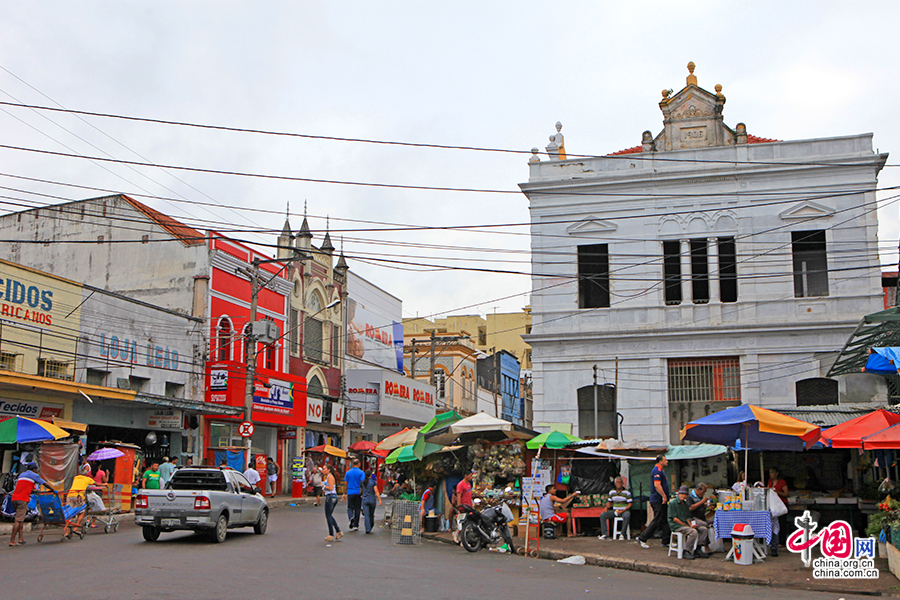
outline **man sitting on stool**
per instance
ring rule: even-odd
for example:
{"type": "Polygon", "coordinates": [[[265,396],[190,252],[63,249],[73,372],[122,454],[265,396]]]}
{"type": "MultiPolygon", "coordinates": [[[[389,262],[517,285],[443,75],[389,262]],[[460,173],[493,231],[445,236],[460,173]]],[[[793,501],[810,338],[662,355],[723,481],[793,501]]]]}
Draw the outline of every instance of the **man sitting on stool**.
{"type": "Polygon", "coordinates": [[[541,521],[557,524],[569,523],[568,530],[569,535],[573,535],[572,523],[568,520],[569,515],[565,512],[556,512],[555,505],[558,505],[559,509],[564,509],[568,507],[581,492],[575,492],[566,499],[558,497],[554,493],[554,485],[551,484],[546,486],[544,495],[539,502],[539,512],[541,521]]]}
{"type": "Polygon", "coordinates": [[[622,534],[628,531],[630,520],[630,511],[632,504],[632,494],[624,486],[624,481],[621,476],[617,476],[614,481],[615,489],[610,492],[606,509],[600,516],[602,534],[598,539],[603,540],[608,539],[609,535],[610,527],[609,523],[615,518],[623,518],[622,534]]]}
{"type": "Polygon", "coordinates": [[[695,550],[708,544],[708,531],[706,527],[699,527],[700,522],[690,516],[688,499],[689,491],[688,486],[681,486],[677,492],[677,496],[669,502],[667,512],[669,528],[673,532],[681,533],[684,538],[683,559],[708,558],[708,554],[702,550],[695,550]]]}

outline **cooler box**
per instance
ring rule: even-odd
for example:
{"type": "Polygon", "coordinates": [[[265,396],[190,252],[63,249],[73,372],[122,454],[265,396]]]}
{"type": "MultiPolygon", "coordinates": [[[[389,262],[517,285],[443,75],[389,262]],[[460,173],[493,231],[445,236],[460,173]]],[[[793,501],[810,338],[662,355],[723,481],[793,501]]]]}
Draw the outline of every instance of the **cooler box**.
{"type": "Polygon", "coordinates": [[[753,547],[754,533],[750,524],[735,524],[731,534],[733,544],[734,556],[734,563],[741,565],[753,565],[753,547]]]}

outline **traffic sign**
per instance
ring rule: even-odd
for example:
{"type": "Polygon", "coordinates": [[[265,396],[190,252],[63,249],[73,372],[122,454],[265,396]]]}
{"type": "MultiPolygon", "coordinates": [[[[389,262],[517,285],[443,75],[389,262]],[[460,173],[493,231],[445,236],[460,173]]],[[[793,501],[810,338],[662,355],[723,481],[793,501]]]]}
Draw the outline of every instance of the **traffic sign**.
{"type": "Polygon", "coordinates": [[[248,421],[245,421],[240,424],[239,428],[239,432],[242,437],[252,437],[254,430],[254,424],[248,421]]]}

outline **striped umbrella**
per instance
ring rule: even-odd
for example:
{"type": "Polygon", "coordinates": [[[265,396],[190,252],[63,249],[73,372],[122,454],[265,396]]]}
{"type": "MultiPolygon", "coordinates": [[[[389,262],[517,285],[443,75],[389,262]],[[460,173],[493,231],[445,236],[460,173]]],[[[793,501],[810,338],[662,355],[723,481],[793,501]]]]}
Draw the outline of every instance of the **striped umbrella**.
{"type": "Polygon", "coordinates": [[[25,443],[43,441],[48,441],[68,437],[72,434],[48,422],[19,416],[14,416],[0,423],[0,444],[25,443]]]}

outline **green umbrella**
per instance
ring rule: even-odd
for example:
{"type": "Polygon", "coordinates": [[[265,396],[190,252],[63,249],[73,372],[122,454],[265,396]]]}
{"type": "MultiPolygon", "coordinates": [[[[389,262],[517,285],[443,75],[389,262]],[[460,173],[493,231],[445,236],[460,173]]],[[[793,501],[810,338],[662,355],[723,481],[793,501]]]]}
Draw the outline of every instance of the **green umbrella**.
{"type": "MultiPolygon", "coordinates": [[[[385,464],[392,464],[398,462],[408,462],[420,460],[415,454],[412,444],[398,448],[391,452],[385,460],[385,464]]],[[[427,456],[443,449],[442,445],[428,443],[424,443],[423,456],[427,456]]]]}
{"type": "Polygon", "coordinates": [[[553,449],[558,449],[563,448],[574,442],[580,442],[584,440],[573,435],[557,431],[550,432],[541,434],[526,442],[526,447],[530,449],[536,449],[541,447],[545,447],[553,449]]]}
{"type": "Polygon", "coordinates": [[[437,414],[422,427],[413,445],[413,452],[416,458],[420,460],[426,456],[425,449],[427,445],[424,438],[424,434],[434,429],[449,425],[462,419],[461,415],[455,409],[448,412],[437,414]]]}

